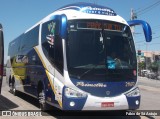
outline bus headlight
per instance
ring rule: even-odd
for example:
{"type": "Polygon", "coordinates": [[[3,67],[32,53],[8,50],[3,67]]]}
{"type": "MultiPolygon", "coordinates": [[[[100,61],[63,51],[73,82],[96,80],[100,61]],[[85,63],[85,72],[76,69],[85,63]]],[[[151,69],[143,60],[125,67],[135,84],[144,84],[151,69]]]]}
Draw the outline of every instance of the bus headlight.
{"type": "Polygon", "coordinates": [[[70,88],[65,88],[65,95],[69,98],[83,98],[87,97],[87,94],[85,93],[83,93],[79,91],[74,90],[70,88]]]}
{"type": "Polygon", "coordinates": [[[138,87],[136,88],[130,92],[125,95],[128,97],[133,97],[140,96],[140,91],[138,87]]]}

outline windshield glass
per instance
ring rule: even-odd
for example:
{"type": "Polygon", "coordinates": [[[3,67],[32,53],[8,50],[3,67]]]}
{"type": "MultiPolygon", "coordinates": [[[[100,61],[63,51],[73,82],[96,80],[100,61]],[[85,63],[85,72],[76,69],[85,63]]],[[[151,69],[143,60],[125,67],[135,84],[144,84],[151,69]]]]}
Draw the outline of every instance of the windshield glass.
{"type": "Polygon", "coordinates": [[[132,79],[136,77],[136,72],[137,64],[134,45],[132,36],[129,27],[125,25],[113,22],[103,21],[91,20],[93,21],[83,20],[75,20],[73,21],[69,21],[68,29],[67,50],[67,64],[68,70],[70,77],[72,77],[80,79],[98,80],[109,81],[109,80],[114,81],[127,80],[132,79]]]}

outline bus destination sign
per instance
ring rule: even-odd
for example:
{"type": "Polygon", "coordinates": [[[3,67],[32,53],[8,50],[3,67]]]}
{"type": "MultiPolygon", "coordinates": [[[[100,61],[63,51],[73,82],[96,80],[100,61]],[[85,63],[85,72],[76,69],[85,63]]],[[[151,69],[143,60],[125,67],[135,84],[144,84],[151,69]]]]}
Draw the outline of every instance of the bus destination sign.
{"type": "Polygon", "coordinates": [[[115,23],[109,23],[95,22],[79,22],[78,25],[78,29],[101,29],[110,30],[119,31],[123,31],[124,27],[124,25],[115,23]]]}

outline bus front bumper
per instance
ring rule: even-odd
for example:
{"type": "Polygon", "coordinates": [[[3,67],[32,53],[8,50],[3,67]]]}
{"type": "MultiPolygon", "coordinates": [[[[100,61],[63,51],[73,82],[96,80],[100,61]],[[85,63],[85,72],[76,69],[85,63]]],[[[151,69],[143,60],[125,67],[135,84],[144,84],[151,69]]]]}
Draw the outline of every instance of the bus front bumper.
{"type": "Polygon", "coordinates": [[[134,110],[139,108],[140,104],[140,95],[138,96],[131,97],[131,96],[129,97],[126,95],[123,94],[115,97],[98,97],[91,95],[87,95],[87,97],[79,98],[69,98],[65,96],[64,95],[63,102],[63,110],[125,110],[132,109],[134,110]]]}

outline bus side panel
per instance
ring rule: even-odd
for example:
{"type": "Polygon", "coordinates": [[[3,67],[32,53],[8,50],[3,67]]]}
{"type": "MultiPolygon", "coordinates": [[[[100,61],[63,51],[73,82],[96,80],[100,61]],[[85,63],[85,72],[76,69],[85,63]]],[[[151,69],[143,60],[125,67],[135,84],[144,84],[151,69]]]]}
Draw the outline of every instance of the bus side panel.
{"type": "Polygon", "coordinates": [[[57,105],[59,105],[58,107],[61,107],[61,103],[60,103],[59,99],[57,99],[55,95],[57,95],[57,91],[56,87],[58,87],[54,85],[54,76],[50,73],[47,70],[44,65],[44,62],[41,55],[40,54],[37,47],[33,47],[35,48],[31,50],[26,54],[25,54],[28,58],[28,63],[26,65],[26,77],[23,83],[24,83],[24,92],[28,93],[34,96],[38,97],[38,92],[40,87],[39,86],[41,82],[43,84],[43,88],[45,91],[45,99],[49,104],[54,105],[57,107],[57,105]]]}
{"type": "Polygon", "coordinates": [[[7,57],[6,72],[6,81],[9,86],[9,79],[11,75],[11,67],[10,56],[7,57]]]}

